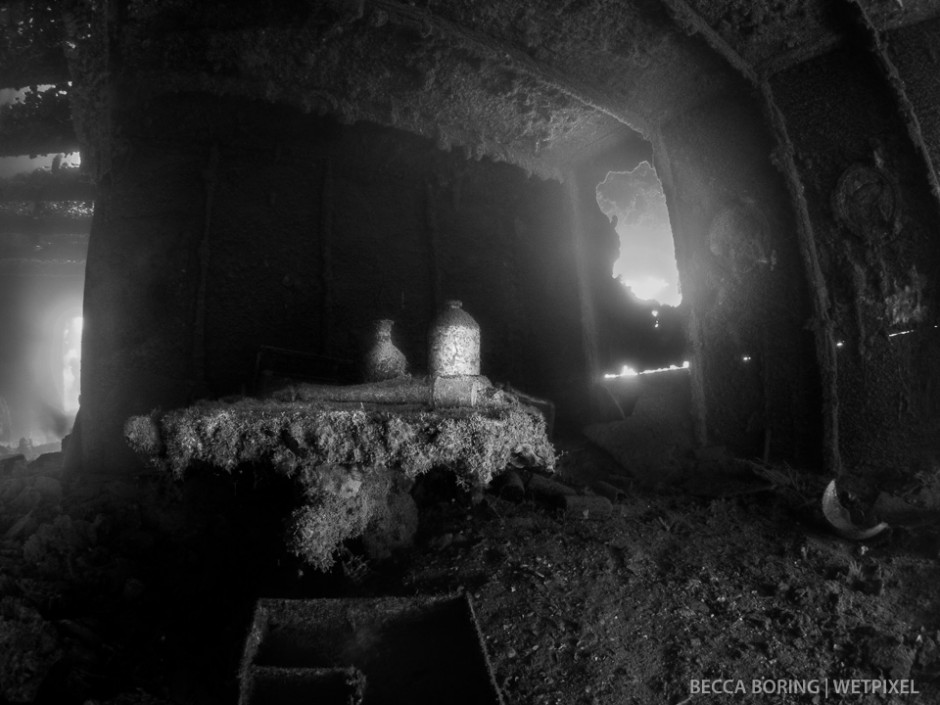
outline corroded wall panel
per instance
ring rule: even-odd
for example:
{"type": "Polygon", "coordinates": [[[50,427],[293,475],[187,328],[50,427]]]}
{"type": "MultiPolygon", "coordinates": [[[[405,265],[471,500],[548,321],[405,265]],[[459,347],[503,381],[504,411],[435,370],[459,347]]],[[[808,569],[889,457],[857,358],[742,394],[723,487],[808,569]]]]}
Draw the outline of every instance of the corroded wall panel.
{"type": "Polygon", "coordinates": [[[785,199],[785,188],[771,161],[773,146],[756,105],[747,100],[722,102],[688,114],[664,128],[657,152],[657,165],[669,205],[684,303],[690,307],[693,389],[700,443],[720,443],[748,456],[764,454],[805,462],[817,461],[820,432],[819,382],[811,335],[804,325],[810,314],[794,223],[785,199]]]}
{"type": "Polygon", "coordinates": [[[770,84],[796,151],[796,161],[830,299],[837,341],[839,437],[844,469],[857,473],[889,473],[908,469],[923,461],[924,444],[937,420],[932,408],[940,340],[935,329],[940,265],[940,251],[936,246],[936,207],[930,193],[925,169],[891,89],[873,58],[848,46],[776,75],[770,84]]]}

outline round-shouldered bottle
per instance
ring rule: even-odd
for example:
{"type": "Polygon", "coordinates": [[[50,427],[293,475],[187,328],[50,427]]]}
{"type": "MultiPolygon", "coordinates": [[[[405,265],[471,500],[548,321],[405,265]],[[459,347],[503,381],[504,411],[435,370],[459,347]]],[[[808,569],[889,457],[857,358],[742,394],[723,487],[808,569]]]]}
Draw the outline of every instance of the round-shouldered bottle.
{"type": "Polygon", "coordinates": [[[364,376],[367,382],[383,381],[400,377],[406,374],[407,368],[407,361],[404,355],[392,342],[391,333],[394,321],[387,319],[375,320],[375,339],[372,347],[366,356],[364,363],[364,376]]]}
{"type": "Polygon", "coordinates": [[[432,377],[447,377],[471,375],[475,376],[480,374],[480,326],[463,308],[460,300],[448,300],[444,309],[434,320],[429,334],[429,372],[432,377]]]}

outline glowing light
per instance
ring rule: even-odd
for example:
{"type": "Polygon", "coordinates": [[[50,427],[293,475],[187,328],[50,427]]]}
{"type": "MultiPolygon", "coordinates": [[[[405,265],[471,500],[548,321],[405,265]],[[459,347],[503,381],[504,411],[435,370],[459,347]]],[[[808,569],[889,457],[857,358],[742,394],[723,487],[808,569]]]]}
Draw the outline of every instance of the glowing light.
{"type": "Polygon", "coordinates": [[[81,342],[83,326],[83,317],[73,317],[63,332],[63,409],[70,414],[77,411],[79,407],[80,390],[81,342]]]}
{"type": "Polygon", "coordinates": [[[608,379],[623,377],[633,377],[638,376],[639,372],[634,369],[626,365],[622,367],[620,374],[605,374],[604,377],[608,379]]]}
{"type": "Polygon", "coordinates": [[[679,290],[675,247],[664,190],[653,167],[648,161],[643,161],[631,172],[610,172],[602,183],[598,184],[596,190],[599,209],[613,221],[619,240],[621,254],[612,267],[612,275],[619,278],[631,288],[636,297],[642,300],[653,300],[662,305],[678,306],[682,299],[679,290]]]}
{"type": "Polygon", "coordinates": [[[659,311],[655,309],[654,308],[651,312],[652,317],[657,318],[659,314],[659,311]]]}
{"type": "Polygon", "coordinates": [[[840,348],[844,347],[844,343],[843,341],[838,341],[836,344],[837,349],[838,348],[840,348]]]}
{"type": "Polygon", "coordinates": [[[667,367],[638,371],[628,366],[623,366],[619,374],[605,374],[604,379],[612,379],[628,377],[634,377],[642,375],[654,374],[689,369],[690,365],[689,361],[684,361],[681,366],[671,365],[667,367]]]}
{"type": "Polygon", "coordinates": [[[914,332],[913,328],[912,330],[907,330],[894,333],[888,335],[889,338],[898,337],[896,336],[906,335],[914,332]]]}
{"type": "Polygon", "coordinates": [[[746,363],[750,362],[752,359],[750,355],[743,355],[742,357],[742,361],[746,363]]]}
{"type": "Polygon", "coordinates": [[[641,300],[658,300],[657,297],[660,293],[664,292],[668,286],[668,282],[658,277],[650,276],[646,276],[641,278],[628,278],[621,277],[620,280],[623,285],[631,289],[634,295],[641,300]]]}
{"type": "MultiPolygon", "coordinates": [[[[41,168],[50,169],[57,154],[49,153],[31,157],[27,155],[15,155],[0,157],[0,177],[7,178],[20,173],[29,172],[41,168]]],[[[32,88],[15,89],[0,89],[0,108],[16,103],[23,103],[27,95],[33,92],[32,88]]],[[[78,152],[61,155],[61,167],[78,167],[81,162],[78,152]]],[[[35,86],[36,92],[43,92],[55,88],[55,84],[41,84],[35,86]]],[[[65,94],[65,90],[58,93],[65,94]]],[[[72,85],[70,80],[67,85],[72,85]]]]}
{"type": "Polygon", "coordinates": [[[61,160],[60,167],[65,168],[78,168],[81,163],[81,157],[79,152],[71,152],[69,153],[51,153],[34,157],[26,156],[14,156],[0,157],[0,177],[8,178],[21,173],[26,173],[42,169],[51,170],[53,163],[58,156],[61,160]]]}

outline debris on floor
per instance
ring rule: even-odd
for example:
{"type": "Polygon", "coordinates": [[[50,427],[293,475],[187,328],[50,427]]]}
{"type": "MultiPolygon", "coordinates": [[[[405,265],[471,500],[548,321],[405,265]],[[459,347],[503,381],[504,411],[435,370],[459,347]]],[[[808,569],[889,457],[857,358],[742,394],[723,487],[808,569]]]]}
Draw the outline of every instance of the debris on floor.
{"type": "MultiPolygon", "coordinates": [[[[605,453],[582,440],[558,443],[559,465],[550,479],[574,491],[561,497],[597,497],[611,503],[611,513],[587,518],[534,495],[508,496],[496,484],[482,496],[455,483],[452,474],[429,473],[410,491],[419,512],[413,547],[376,560],[353,540],[328,574],[308,570],[275,543],[282,537],[277,519],[265,518],[229,478],[210,475],[175,484],[162,475],[140,477],[136,486],[86,486],[65,481],[48,460],[0,477],[0,702],[72,705],[227,705],[238,700],[240,666],[257,599],[380,599],[469,594],[498,687],[507,705],[666,705],[727,702],[729,695],[692,695],[691,683],[712,679],[827,683],[886,679],[917,692],[850,701],[927,705],[940,701],[940,536],[936,523],[900,524],[865,542],[848,541],[831,532],[818,504],[826,480],[783,468],[767,468],[772,490],[718,497],[691,494],[679,486],[654,489],[624,475],[605,453]],[[621,489],[624,497],[611,499],[592,489],[599,480],[621,489]],[[42,478],[59,479],[62,491],[42,490],[42,478]]],[[[900,501],[925,512],[937,478],[927,472],[913,484],[862,493],[864,505],[898,510],[900,501]]],[[[786,705],[804,700],[780,692],[761,695],[760,703],[786,705]]]]}

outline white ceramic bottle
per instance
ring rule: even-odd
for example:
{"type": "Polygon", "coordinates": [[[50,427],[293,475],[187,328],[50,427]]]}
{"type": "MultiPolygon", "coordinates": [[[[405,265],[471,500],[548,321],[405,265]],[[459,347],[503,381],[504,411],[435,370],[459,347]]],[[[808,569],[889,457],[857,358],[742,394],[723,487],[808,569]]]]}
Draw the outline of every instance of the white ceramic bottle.
{"type": "Polygon", "coordinates": [[[432,377],[448,377],[480,374],[480,327],[474,319],[462,309],[462,303],[457,300],[448,300],[445,309],[434,319],[429,336],[429,372],[432,377]]]}

